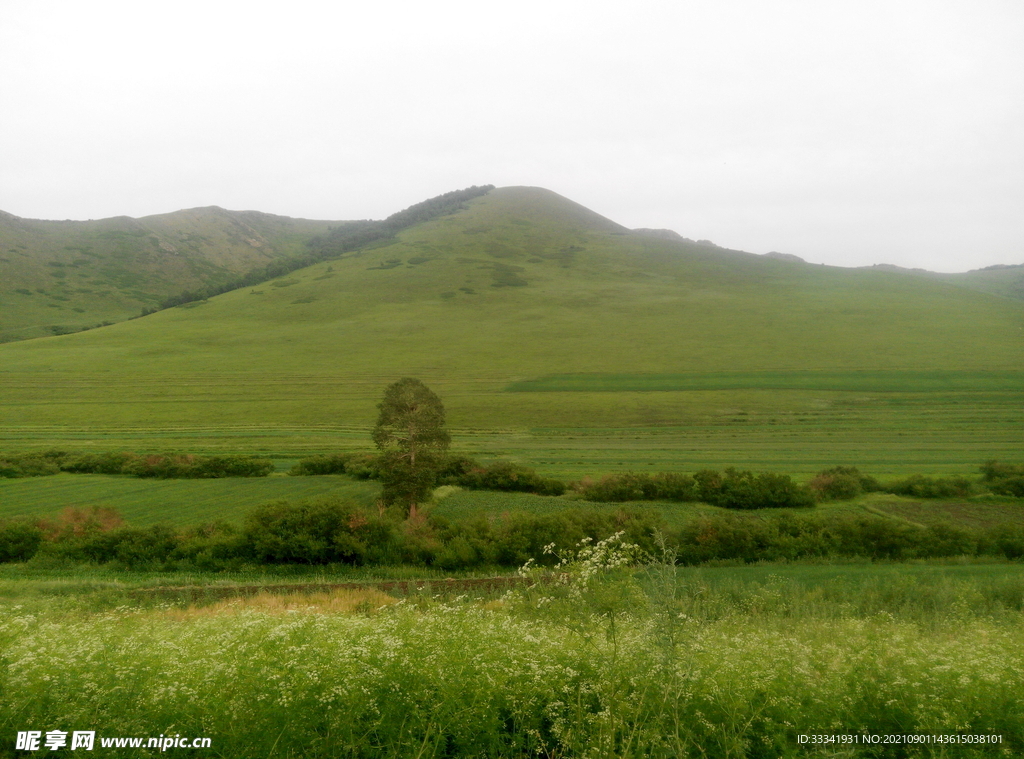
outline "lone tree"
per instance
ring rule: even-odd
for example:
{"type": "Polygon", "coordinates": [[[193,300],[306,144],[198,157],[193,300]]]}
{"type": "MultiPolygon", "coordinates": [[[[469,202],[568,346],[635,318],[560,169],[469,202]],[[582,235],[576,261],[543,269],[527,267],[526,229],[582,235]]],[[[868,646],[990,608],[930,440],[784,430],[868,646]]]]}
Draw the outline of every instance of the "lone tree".
{"type": "Polygon", "coordinates": [[[410,519],[417,518],[417,505],[423,501],[434,485],[450,442],[450,436],[445,429],[445,412],[441,400],[418,379],[404,378],[387,387],[382,401],[378,406],[380,412],[372,437],[380,453],[383,488],[383,501],[388,504],[401,502],[406,508],[410,519]]]}

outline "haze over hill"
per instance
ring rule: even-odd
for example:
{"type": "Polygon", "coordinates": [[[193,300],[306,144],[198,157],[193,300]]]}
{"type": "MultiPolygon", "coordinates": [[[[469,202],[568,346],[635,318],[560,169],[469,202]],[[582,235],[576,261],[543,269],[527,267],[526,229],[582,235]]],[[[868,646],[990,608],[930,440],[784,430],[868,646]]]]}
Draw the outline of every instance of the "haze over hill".
{"type": "MultiPolygon", "coordinates": [[[[779,446],[785,420],[831,419],[814,433],[829,437],[876,401],[887,406],[885,426],[907,412],[925,426],[913,443],[935,450],[964,445],[973,433],[989,457],[993,419],[1000,425],[1000,447],[1019,437],[1021,374],[1024,369],[1024,303],[904,274],[803,264],[630,230],[548,190],[510,186],[473,198],[460,209],[267,282],[104,328],[0,346],[0,439],[35,439],[58,427],[91,440],[197,440],[268,437],[277,445],[315,448],[318,428],[363,442],[381,389],[399,376],[420,376],[443,396],[456,429],[516,431],[571,428],[666,429],[708,418],[733,418],[739,409],[767,426],[761,450],[779,446]],[[998,393],[1003,400],[980,416],[965,417],[976,392],[998,393]],[[934,392],[943,388],[962,395],[949,401],[950,420],[933,429],[939,405],[934,392]],[[893,412],[889,405],[899,392],[924,393],[893,412]],[[597,377],[553,385],[539,382],[550,375],[597,377]]],[[[848,435],[845,445],[867,446],[848,435]]]]}
{"type": "MultiPolygon", "coordinates": [[[[323,242],[331,243],[328,231],[351,223],[295,219],[252,211],[236,212],[212,206],[135,219],[122,217],[83,222],[23,219],[0,211],[0,342],[69,333],[127,319],[152,310],[197,299],[245,284],[259,283],[272,274],[259,274],[272,262],[281,262],[280,270],[286,271],[324,257],[323,242]]],[[[1024,299],[1024,266],[999,266],[958,274],[943,274],[882,264],[866,268],[927,277],[1003,297],[1024,299]]],[[[670,229],[634,229],[633,234],[657,240],[719,248],[710,240],[691,240],[670,229]]],[[[771,252],[764,257],[805,264],[804,260],[792,254],[771,252]]],[[[401,217],[429,202],[390,216],[388,221],[401,217]]],[[[621,233],[629,230],[606,219],[621,233]]],[[[371,234],[367,241],[379,241],[381,234],[371,234]]],[[[388,222],[361,222],[372,227],[388,222]]],[[[401,228],[410,220],[399,218],[401,228]]]]}
{"type": "Polygon", "coordinates": [[[310,238],[327,231],[332,222],[289,218],[251,211],[239,212],[211,206],[134,219],[122,216],[94,221],[55,221],[24,219],[0,211],[0,342],[74,331],[103,322],[116,322],[138,315],[142,310],[184,290],[218,284],[264,264],[303,253],[310,238]]]}

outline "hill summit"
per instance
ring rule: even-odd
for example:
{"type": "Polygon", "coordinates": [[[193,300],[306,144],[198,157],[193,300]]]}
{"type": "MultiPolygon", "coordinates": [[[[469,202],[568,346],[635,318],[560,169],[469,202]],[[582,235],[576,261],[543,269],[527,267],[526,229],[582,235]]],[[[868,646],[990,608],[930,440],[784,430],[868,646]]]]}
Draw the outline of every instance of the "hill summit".
{"type": "Polygon", "coordinates": [[[595,471],[584,459],[603,460],[606,451],[646,445],[645,460],[658,461],[682,452],[705,461],[784,460],[799,448],[806,467],[873,461],[901,428],[919,431],[907,448],[921,462],[968,445],[979,462],[1020,446],[1023,303],[905,274],[810,265],[630,230],[546,189],[510,187],[485,191],[427,218],[358,239],[350,230],[323,232],[311,245],[324,259],[265,281],[99,329],[0,345],[0,439],[135,449],[331,450],[342,444],[365,448],[382,388],[402,377],[418,377],[441,396],[467,451],[530,445],[535,463],[572,456],[571,470],[595,471]]]}

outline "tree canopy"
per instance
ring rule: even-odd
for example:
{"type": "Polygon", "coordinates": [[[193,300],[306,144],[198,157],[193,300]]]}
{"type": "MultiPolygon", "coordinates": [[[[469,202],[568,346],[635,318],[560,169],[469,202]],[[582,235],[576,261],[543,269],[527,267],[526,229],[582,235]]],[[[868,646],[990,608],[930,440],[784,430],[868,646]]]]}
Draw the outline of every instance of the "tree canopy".
{"type": "Polygon", "coordinates": [[[388,387],[378,408],[380,413],[372,434],[373,441],[381,453],[380,461],[383,485],[383,499],[387,504],[400,503],[407,509],[411,519],[417,516],[417,504],[422,502],[435,484],[437,473],[443,464],[451,437],[445,429],[445,412],[441,399],[417,378],[403,378],[388,387]]]}

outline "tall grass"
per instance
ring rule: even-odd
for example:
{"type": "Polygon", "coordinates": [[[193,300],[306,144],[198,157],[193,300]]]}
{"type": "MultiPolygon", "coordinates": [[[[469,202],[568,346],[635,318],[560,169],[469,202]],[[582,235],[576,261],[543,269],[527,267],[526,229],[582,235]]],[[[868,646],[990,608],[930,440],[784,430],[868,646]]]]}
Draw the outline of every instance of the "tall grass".
{"type": "Polygon", "coordinates": [[[901,583],[874,572],[830,584],[768,567],[745,578],[734,570],[680,570],[659,564],[631,570],[606,562],[589,575],[571,561],[562,567],[572,579],[501,599],[412,599],[374,611],[379,599],[348,613],[331,613],[314,597],[307,603],[288,599],[207,606],[207,610],[125,608],[84,615],[9,604],[0,625],[4,667],[0,674],[0,723],[6,736],[23,729],[95,729],[102,735],[201,735],[213,738],[212,756],[309,757],[611,757],[962,756],[1017,755],[1024,749],[1024,628],[1020,611],[1024,582],[1018,567],[1005,567],[983,581],[951,567],[946,578],[918,576],[901,583]],[[999,734],[1003,743],[994,747],[922,745],[900,752],[863,745],[849,753],[815,751],[796,742],[799,733],[999,734]]]}

